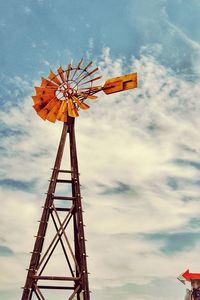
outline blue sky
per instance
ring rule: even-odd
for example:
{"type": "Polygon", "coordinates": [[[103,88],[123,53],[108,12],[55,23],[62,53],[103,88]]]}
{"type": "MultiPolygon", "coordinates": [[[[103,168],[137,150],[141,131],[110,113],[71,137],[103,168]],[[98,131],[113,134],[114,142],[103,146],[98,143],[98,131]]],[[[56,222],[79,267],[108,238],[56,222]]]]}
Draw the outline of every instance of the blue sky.
{"type": "Polygon", "coordinates": [[[39,82],[41,76],[47,76],[50,68],[57,69],[60,64],[66,66],[71,60],[75,66],[82,56],[86,62],[92,59],[95,65],[99,66],[103,79],[129,72],[138,72],[139,86],[136,90],[110,96],[99,95],[99,100],[91,105],[91,109],[82,113],[77,123],[77,140],[84,200],[89,270],[92,299],[120,300],[131,300],[184,299],[185,289],[175,278],[188,268],[195,272],[200,272],[197,262],[200,248],[199,227],[200,160],[199,119],[200,107],[199,103],[200,51],[200,4],[198,0],[142,0],[75,1],[19,0],[0,1],[0,35],[1,43],[0,52],[1,68],[0,72],[1,84],[0,95],[1,109],[0,146],[1,160],[0,183],[1,201],[0,222],[1,226],[0,245],[0,298],[7,300],[20,299],[20,288],[24,283],[26,272],[30,257],[28,252],[32,251],[33,237],[37,229],[37,221],[40,216],[43,199],[54,158],[62,124],[50,124],[39,119],[32,108],[33,87],[39,82]]]}

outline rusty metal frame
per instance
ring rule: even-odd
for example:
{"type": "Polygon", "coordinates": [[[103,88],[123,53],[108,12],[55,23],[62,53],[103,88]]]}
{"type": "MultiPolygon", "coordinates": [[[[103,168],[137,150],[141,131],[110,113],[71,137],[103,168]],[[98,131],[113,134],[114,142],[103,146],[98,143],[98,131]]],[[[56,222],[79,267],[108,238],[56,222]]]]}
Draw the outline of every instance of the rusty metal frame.
{"type": "Polygon", "coordinates": [[[68,290],[73,292],[69,296],[68,300],[76,299],[77,300],[90,300],[86,255],[84,229],[82,211],[82,205],[80,189],[78,165],[75,135],[75,123],[74,118],[68,118],[68,122],[63,124],[63,128],[59,145],[55,162],[50,181],[45,203],[39,225],[38,234],[37,232],[35,243],[30,262],[25,285],[23,291],[21,300],[32,300],[34,295],[39,300],[46,300],[41,290],[68,290]],[[42,275],[54,251],[60,242],[62,248],[68,270],[72,276],[62,276],[42,275]],[[66,141],[67,133],[69,136],[70,170],[60,170],[66,141]],[[50,217],[55,228],[56,232],[47,248],[44,252],[43,246],[48,228],[48,224],[50,217]],[[68,184],[71,188],[71,196],[56,196],[56,186],[60,183],[68,184]],[[69,241],[66,230],[69,226],[70,224],[74,241],[73,246],[69,241]],[[66,173],[70,174],[70,180],[59,179],[59,174],[66,173]],[[69,208],[65,208],[61,205],[56,205],[56,199],[68,204],[69,208]],[[60,213],[67,213],[61,222],[60,213]],[[48,281],[48,284],[41,284],[41,280],[43,282],[48,281]],[[70,262],[69,255],[72,261],[70,262]]]}

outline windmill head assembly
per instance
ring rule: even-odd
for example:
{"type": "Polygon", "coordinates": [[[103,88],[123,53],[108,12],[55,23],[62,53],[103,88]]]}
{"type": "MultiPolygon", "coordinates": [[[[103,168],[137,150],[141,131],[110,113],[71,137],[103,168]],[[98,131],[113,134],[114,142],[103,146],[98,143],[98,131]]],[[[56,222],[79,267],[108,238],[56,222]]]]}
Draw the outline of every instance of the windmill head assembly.
{"type": "Polygon", "coordinates": [[[57,120],[63,122],[63,127],[55,161],[46,196],[33,249],[22,295],[22,300],[31,300],[35,299],[42,300],[90,300],[90,293],[88,279],[87,260],[83,219],[82,201],[80,189],[78,163],[75,136],[75,120],[79,115],[80,110],[84,110],[89,109],[89,101],[95,101],[97,98],[96,94],[102,90],[106,95],[132,89],[137,87],[137,74],[133,73],[109,79],[102,85],[94,85],[102,76],[96,76],[97,68],[92,69],[92,61],[84,67],[82,58],[77,66],[73,68],[70,63],[65,71],[62,67],[58,68],[57,72],[50,71],[48,79],[42,78],[40,87],[35,87],[36,94],[32,98],[34,102],[33,107],[38,115],[43,119],[55,123],[57,120]],[[67,136],[69,137],[67,153],[69,154],[69,165],[63,168],[61,164],[63,157],[67,136]],[[62,255],[62,269],[59,264],[62,255]],[[61,190],[63,194],[58,193],[61,190]]]}

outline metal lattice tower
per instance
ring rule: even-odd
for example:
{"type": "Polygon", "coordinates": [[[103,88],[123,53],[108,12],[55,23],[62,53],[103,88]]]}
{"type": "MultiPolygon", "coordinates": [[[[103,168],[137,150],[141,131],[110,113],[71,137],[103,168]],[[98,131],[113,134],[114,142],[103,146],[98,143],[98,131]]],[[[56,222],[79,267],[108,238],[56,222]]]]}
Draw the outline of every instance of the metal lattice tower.
{"type": "Polygon", "coordinates": [[[21,300],[52,300],[61,299],[59,292],[64,291],[64,299],[89,300],[90,296],[87,267],[84,230],[82,205],[80,189],[78,165],[75,136],[75,118],[79,116],[78,109],[87,109],[90,107],[84,102],[88,99],[93,101],[97,98],[94,94],[103,90],[105,94],[109,94],[137,87],[137,74],[133,73],[107,80],[103,86],[92,86],[93,82],[101,78],[100,76],[94,78],[92,77],[98,68],[88,72],[88,68],[92,65],[91,61],[85,68],[81,68],[82,59],[75,69],[69,63],[68,68],[65,72],[60,66],[57,76],[50,70],[49,79],[42,78],[41,86],[36,88],[36,95],[32,97],[34,102],[33,106],[37,113],[42,119],[54,122],[58,120],[63,122],[63,128],[55,162],[53,169],[45,202],[32,254],[25,284],[21,300]],[[69,152],[69,168],[61,168],[67,135],[69,137],[67,154],[69,152]],[[63,275],[61,272],[61,268],[57,266],[56,254],[58,258],[63,257],[62,269],[63,275]],[[58,191],[60,186],[67,186],[67,192],[61,189],[63,193],[61,196],[58,191]],[[57,294],[53,298],[53,291],[57,290],[57,294]],[[53,263],[53,268],[49,268],[51,260],[53,263]],[[61,252],[56,252],[59,248],[61,252]],[[50,294],[45,293],[50,290],[50,294]]]}
{"type": "Polygon", "coordinates": [[[46,289],[64,289],[72,291],[68,299],[90,299],[88,281],[84,232],[81,199],[78,166],[74,126],[74,119],[72,118],[70,124],[64,123],[55,163],[52,173],[46,198],[32,255],[28,272],[27,278],[22,297],[22,300],[32,299],[34,293],[38,299],[45,299],[41,290],[46,289]],[[62,244],[61,245],[66,262],[66,267],[71,275],[67,277],[65,276],[43,275],[46,267],[58,243],[62,244]],[[69,137],[70,167],[65,170],[60,168],[67,134],[69,137]],[[51,240],[44,253],[42,253],[44,241],[50,218],[54,225],[56,233],[51,240]],[[56,189],[58,184],[68,184],[72,190],[70,195],[56,196],[56,189]],[[72,230],[74,244],[71,244],[65,230],[70,226],[70,223],[73,223],[72,230]],[[60,178],[60,174],[69,174],[71,179],[64,179],[60,178]],[[64,221],[59,215],[65,213],[64,221]],[[42,284],[47,281],[51,284],[42,284]],[[56,204],[59,199],[59,205],[56,204]],[[82,298],[79,297],[82,293],[82,298]]]}

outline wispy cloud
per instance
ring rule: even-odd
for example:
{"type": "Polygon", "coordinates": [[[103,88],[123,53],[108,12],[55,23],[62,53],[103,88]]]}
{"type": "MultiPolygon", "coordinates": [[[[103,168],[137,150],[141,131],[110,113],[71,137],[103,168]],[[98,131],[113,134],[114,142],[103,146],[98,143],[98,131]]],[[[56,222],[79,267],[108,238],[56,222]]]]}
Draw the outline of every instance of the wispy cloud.
{"type": "Polygon", "coordinates": [[[185,32],[178,27],[171,23],[172,22],[166,21],[167,24],[177,33],[178,33],[178,34],[188,45],[193,47],[194,49],[199,51],[200,49],[200,44],[196,41],[195,41],[189,37],[185,32]]]}
{"type": "Polygon", "coordinates": [[[25,14],[28,15],[30,15],[32,12],[31,8],[27,6],[26,5],[23,9],[25,14]]]}
{"type": "MultiPolygon", "coordinates": [[[[142,48],[147,47],[148,51],[151,44],[152,48],[152,55],[157,57],[157,58],[162,65],[169,66],[178,73],[179,73],[186,77],[199,77],[199,37],[198,26],[199,6],[195,0],[191,0],[190,3],[184,3],[181,1],[163,1],[151,0],[147,2],[144,0],[137,0],[133,1],[129,1],[129,4],[127,8],[128,18],[130,24],[134,32],[135,41],[134,46],[138,50],[137,45],[142,44],[142,48]],[[159,45],[160,51],[155,48],[159,45]]],[[[142,49],[139,45],[139,51],[142,49]]]]}

